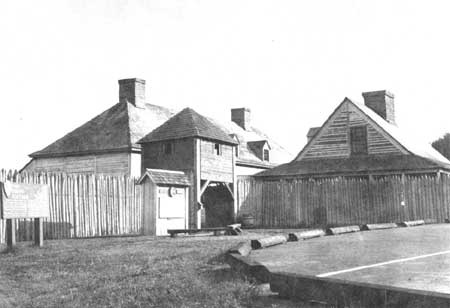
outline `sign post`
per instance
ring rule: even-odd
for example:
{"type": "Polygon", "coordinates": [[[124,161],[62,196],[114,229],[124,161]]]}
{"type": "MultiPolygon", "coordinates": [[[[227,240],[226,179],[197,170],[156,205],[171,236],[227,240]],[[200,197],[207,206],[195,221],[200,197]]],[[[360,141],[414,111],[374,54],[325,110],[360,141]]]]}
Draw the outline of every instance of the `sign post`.
{"type": "Polygon", "coordinates": [[[36,246],[42,247],[43,245],[43,219],[41,218],[34,218],[34,242],[36,246]]]}
{"type": "Polygon", "coordinates": [[[49,217],[49,189],[48,185],[42,184],[32,184],[5,182],[0,182],[0,215],[2,219],[6,219],[6,240],[8,248],[12,248],[15,244],[15,219],[34,218],[34,244],[40,247],[43,246],[43,218],[49,217]]]}
{"type": "Polygon", "coordinates": [[[15,231],[15,220],[11,219],[6,219],[6,241],[8,249],[10,249],[16,244],[15,231]]]}

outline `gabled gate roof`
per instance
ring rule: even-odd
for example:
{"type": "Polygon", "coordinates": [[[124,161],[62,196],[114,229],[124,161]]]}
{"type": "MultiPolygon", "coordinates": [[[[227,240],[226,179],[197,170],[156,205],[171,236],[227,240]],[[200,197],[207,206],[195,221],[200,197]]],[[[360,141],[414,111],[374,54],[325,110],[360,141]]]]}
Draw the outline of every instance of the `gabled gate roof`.
{"type": "Polygon", "coordinates": [[[139,183],[140,184],[146,179],[144,178],[149,178],[152,182],[156,184],[169,185],[190,186],[191,184],[190,180],[187,174],[181,171],[166,170],[160,169],[146,169],[144,175],[140,178],[139,183]]]}

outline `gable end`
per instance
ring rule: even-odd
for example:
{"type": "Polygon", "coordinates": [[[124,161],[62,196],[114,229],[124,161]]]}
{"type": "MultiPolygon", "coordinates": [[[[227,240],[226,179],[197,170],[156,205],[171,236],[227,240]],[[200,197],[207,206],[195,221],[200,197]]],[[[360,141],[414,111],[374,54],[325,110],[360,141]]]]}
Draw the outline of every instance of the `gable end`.
{"type": "Polygon", "coordinates": [[[313,137],[299,154],[295,161],[311,159],[326,158],[350,158],[351,152],[350,131],[352,127],[366,126],[367,130],[367,154],[371,155],[392,154],[396,155],[409,153],[405,148],[369,117],[352,102],[346,98],[336,109],[326,121],[317,134],[313,137]]]}

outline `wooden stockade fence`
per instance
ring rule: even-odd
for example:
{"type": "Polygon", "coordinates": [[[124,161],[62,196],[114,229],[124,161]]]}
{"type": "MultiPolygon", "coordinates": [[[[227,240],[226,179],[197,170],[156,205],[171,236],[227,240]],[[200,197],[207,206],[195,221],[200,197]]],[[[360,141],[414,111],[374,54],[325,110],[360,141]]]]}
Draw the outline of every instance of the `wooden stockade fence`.
{"type": "MultiPolygon", "coordinates": [[[[136,234],[141,234],[143,230],[142,225],[142,195],[141,186],[136,184],[136,180],[125,176],[120,177],[91,175],[41,174],[20,173],[1,169],[0,174],[0,181],[9,181],[21,183],[32,183],[49,184],[50,190],[50,217],[44,220],[44,239],[76,238],[136,234]]],[[[33,240],[33,225],[31,219],[19,219],[16,225],[16,241],[33,240]]],[[[5,242],[5,221],[0,219],[0,244],[5,242]]]]}
{"type": "Polygon", "coordinates": [[[374,223],[397,222],[405,220],[424,219],[443,223],[449,216],[450,208],[450,176],[443,174],[438,177],[432,176],[390,176],[374,178],[350,178],[316,179],[262,180],[249,177],[238,177],[238,197],[239,215],[249,214],[254,217],[256,226],[263,227],[294,227],[317,226],[331,226],[374,223]]]}

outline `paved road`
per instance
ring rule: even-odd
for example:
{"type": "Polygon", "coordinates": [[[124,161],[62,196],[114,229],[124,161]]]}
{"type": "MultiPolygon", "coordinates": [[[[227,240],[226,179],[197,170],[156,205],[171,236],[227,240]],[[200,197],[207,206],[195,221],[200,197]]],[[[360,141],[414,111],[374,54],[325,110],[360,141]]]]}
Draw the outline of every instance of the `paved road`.
{"type": "Polygon", "coordinates": [[[450,224],[440,224],[415,227],[368,231],[318,238],[304,241],[294,242],[252,252],[251,258],[263,264],[272,272],[281,271],[325,277],[330,277],[358,282],[365,282],[405,288],[450,294],[450,224]]]}

